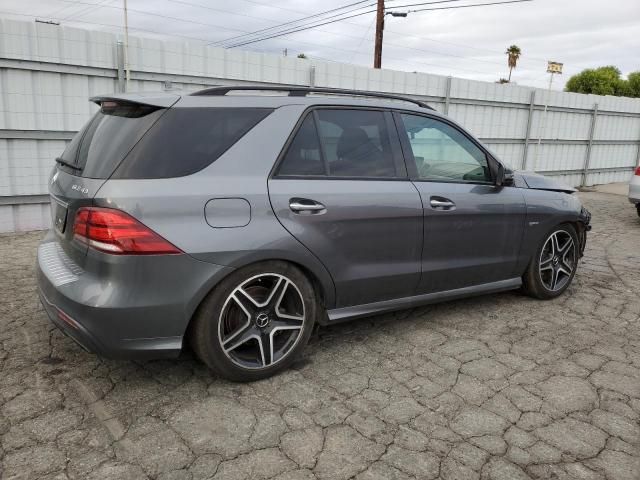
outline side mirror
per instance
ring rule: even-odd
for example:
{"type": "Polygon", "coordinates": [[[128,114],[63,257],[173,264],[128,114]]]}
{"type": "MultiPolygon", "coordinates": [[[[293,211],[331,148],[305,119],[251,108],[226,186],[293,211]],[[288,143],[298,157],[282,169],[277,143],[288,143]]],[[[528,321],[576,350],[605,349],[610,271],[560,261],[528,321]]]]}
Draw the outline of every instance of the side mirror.
{"type": "Polygon", "coordinates": [[[505,186],[512,186],[514,183],[514,176],[513,171],[507,168],[501,163],[497,161],[497,167],[495,185],[500,187],[505,186]]]}

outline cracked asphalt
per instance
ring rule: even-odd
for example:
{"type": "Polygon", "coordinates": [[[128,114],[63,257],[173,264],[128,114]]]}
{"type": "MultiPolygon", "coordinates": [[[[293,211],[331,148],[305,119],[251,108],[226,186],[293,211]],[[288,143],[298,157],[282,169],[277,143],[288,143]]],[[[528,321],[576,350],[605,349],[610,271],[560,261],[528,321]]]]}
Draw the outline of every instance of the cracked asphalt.
{"type": "Polygon", "coordinates": [[[4,479],[267,479],[524,479],[528,478],[638,480],[640,476],[640,219],[625,197],[596,193],[581,193],[583,201],[593,214],[593,231],[573,285],[562,298],[544,303],[514,292],[475,298],[379,316],[320,330],[312,339],[304,357],[289,371],[271,379],[250,384],[234,384],[215,377],[189,353],[174,361],[132,362],[105,361],[82,350],[50,324],[37,299],[34,275],[35,250],[42,233],[0,236],[0,477],[4,479]]]}

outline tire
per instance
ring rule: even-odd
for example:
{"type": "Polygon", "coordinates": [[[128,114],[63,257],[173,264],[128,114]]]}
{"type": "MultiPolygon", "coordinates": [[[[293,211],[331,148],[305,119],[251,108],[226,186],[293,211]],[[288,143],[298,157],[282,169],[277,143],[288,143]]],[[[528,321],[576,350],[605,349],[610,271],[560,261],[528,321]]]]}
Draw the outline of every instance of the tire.
{"type": "Polygon", "coordinates": [[[209,293],[196,311],[190,331],[190,339],[193,350],[200,359],[217,374],[229,380],[243,382],[253,381],[269,377],[289,367],[297,358],[308,342],[320,309],[320,303],[311,282],[303,272],[292,264],[279,261],[267,261],[237,270],[227,277],[209,293]]]}
{"type": "Polygon", "coordinates": [[[637,204],[636,205],[637,213],[640,218],[640,203],[639,203],[637,204]]]}
{"type": "Polygon", "coordinates": [[[578,263],[579,255],[579,242],[577,232],[571,224],[562,224],[549,231],[537,249],[523,277],[523,289],[525,293],[533,297],[546,300],[559,297],[569,286],[574,278],[578,263]]]}

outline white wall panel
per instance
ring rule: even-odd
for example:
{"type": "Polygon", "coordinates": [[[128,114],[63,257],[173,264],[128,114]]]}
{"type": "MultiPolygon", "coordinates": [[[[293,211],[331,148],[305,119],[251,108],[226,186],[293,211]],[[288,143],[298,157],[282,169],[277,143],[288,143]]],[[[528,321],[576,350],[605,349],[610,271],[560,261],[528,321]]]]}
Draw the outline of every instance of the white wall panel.
{"type": "Polygon", "coordinates": [[[0,205],[0,233],[17,232],[39,230],[49,228],[51,224],[50,213],[50,207],[48,203],[46,204],[5,205],[0,205]]]}
{"type": "Polygon", "coordinates": [[[54,159],[63,152],[67,142],[63,140],[0,139],[0,196],[29,195],[46,194],[49,175],[54,165],[54,159]]]}
{"type": "Polygon", "coordinates": [[[630,180],[632,173],[629,169],[625,171],[616,171],[596,172],[587,174],[586,185],[588,186],[618,182],[627,182],[630,180]]]}
{"type": "Polygon", "coordinates": [[[635,167],[638,153],[638,145],[593,145],[591,155],[589,166],[591,169],[606,168],[613,166],[620,167],[635,167]]]}
{"type": "Polygon", "coordinates": [[[528,114],[528,110],[521,108],[512,108],[481,105],[452,104],[449,111],[449,115],[455,120],[471,131],[476,136],[487,138],[504,138],[521,139],[525,137],[526,133],[526,126],[528,114]]]}
{"type": "Polygon", "coordinates": [[[592,116],[589,112],[583,113],[576,113],[552,111],[548,110],[546,113],[543,111],[536,111],[533,116],[531,135],[532,140],[539,138],[546,139],[585,140],[589,137],[592,116]]]}
{"type": "Polygon", "coordinates": [[[587,147],[586,145],[572,144],[543,144],[539,146],[535,144],[530,146],[529,160],[528,165],[529,169],[538,171],[571,170],[583,168],[587,147]]]}
{"type": "Polygon", "coordinates": [[[594,139],[599,140],[625,140],[640,141],[640,117],[634,117],[607,115],[600,112],[597,117],[594,135],[594,139]]]}

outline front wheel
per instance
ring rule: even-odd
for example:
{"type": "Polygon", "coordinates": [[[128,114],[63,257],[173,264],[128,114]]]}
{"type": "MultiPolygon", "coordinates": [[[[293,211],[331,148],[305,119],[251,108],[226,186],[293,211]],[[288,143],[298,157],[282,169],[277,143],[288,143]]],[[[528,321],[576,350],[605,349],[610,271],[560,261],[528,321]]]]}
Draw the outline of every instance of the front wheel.
{"type": "Polygon", "coordinates": [[[309,279],[296,267],[285,262],[269,261],[238,270],[222,281],[207,297],[197,311],[191,331],[191,343],[195,352],[205,364],[221,376],[234,381],[253,381],[268,377],[290,365],[306,345],[311,334],[318,310],[317,296],[309,279]]]}
{"type": "Polygon", "coordinates": [[[547,235],[533,257],[523,278],[525,293],[540,299],[550,299],[558,297],[567,289],[574,277],[577,267],[579,255],[578,238],[575,228],[567,223],[556,227],[547,235]]]}

